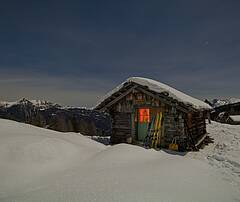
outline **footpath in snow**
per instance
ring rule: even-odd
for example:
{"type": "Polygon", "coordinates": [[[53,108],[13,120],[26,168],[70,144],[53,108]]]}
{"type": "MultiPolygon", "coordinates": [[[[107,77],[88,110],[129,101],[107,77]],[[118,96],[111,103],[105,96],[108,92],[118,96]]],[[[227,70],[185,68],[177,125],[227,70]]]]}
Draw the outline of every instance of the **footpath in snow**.
{"type": "Polygon", "coordinates": [[[223,174],[223,178],[227,180],[232,184],[236,185],[240,189],[240,125],[233,125],[223,124],[215,122],[211,122],[213,123],[207,125],[207,130],[210,137],[214,139],[214,143],[210,144],[202,149],[198,152],[194,152],[187,154],[190,156],[197,159],[205,161],[212,166],[217,170],[223,174]]]}
{"type": "Polygon", "coordinates": [[[209,145],[199,152],[190,153],[184,156],[169,154],[163,151],[147,150],[137,146],[122,144],[111,146],[103,145],[79,134],[73,133],[62,133],[12,121],[0,119],[0,201],[31,201],[58,202],[64,201],[77,202],[98,201],[103,202],[126,201],[148,201],[170,201],[191,202],[210,201],[223,202],[240,201],[239,174],[239,147],[239,136],[240,126],[233,126],[221,125],[214,123],[208,126],[209,133],[215,140],[214,144],[209,145]]]}

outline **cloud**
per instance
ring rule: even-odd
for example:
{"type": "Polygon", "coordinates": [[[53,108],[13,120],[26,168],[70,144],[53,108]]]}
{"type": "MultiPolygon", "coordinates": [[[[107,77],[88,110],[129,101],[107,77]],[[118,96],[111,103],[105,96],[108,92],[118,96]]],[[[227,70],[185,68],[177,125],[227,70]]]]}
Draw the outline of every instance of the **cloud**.
{"type": "Polygon", "coordinates": [[[26,6],[24,3],[6,3],[1,12],[0,24],[2,25],[0,55],[0,81],[1,99],[17,99],[24,96],[34,98],[43,98],[70,105],[94,105],[98,98],[103,95],[130,76],[140,76],[152,78],[161,81],[189,94],[201,98],[216,96],[220,97],[229,96],[239,97],[240,54],[239,2],[235,1],[218,2],[214,1],[204,1],[195,2],[188,0],[183,2],[173,1],[167,3],[162,1],[152,1],[148,2],[130,1],[126,4],[124,1],[92,4],[92,2],[85,3],[80,1],[74,4],[62,3],[55,4],[43,1],[26,6]]]}
{"type": "Polygon", "coordinates": [[[5,74],[4,79],[2,75],[0,77],[0,90],[1,94],[0,96],[0,100],[5,100],[10,101],[17,100],[23,97],[31,99],[43,99],[58,103],[65,105],[74,106],[83,106],[90,107],[94,106],[100,97],[108,90],[111,85],[107,80],[103,81],[96,78],[86,78],[56,77],[44,75],[27,75],[16,74],[12,75],[8,75],[7,79],[5,74]]]}

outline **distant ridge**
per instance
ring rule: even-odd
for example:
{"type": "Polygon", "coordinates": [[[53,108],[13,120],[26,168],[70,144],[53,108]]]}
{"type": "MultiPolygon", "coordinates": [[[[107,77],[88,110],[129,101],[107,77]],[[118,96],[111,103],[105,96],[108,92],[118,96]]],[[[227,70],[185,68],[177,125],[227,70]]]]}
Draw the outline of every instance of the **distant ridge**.
{"type": "Polygon", "coordinates": [[[63,132],[79,132],[84,135],[93,136],[106,136],[110,134],[111,126],[110,118],[108,114],[89,109],[76,107],[64,107],[58,104],[54,103],[44,100],[30,100],[26,98],[23,98],[19,100],[14,102],[0,101],[0,118],[8,119],[16,121],[30,124],[41,127],[63,132]]]}
{"type": "Polygon", "coordinates": [[[232,104],[240,102],[240,98],[230,98],[228,99],[214,99],[210,101],[209,100],[205,100],[205,102],[212,106],[214,108],[219,107],[225,105],[232,104]]]}

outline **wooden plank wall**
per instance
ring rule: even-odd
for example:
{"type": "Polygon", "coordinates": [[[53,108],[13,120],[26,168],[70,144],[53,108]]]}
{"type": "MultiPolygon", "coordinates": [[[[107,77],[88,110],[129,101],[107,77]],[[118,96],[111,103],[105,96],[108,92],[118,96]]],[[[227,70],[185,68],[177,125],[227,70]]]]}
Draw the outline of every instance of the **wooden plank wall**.
{"type": "Polygon", "coordinates": [[[169,144],[172,143],[173,139],[176,138],[178,144],[181,145],[185,145],[187,140],[187,136],[185,132],[184,121],[184,114],[183,114],[175,109],[177,108],[172,107],[172,109],[170,106],[170,110],[166,112],[165,111],[164,122],[164,134],[163,138],[161,142],[161,146],[164,147],[168,147],[169,144]]]}
{"type": "Polygon", "coordinates": [[[194,143],[197,144],[200,139],[206,134],[206,126],[205,117],[203,113],[201,112],[197,112],[199,113],[192,113],[188,114],[187,119],[187,127],[188,133],[192,138],[194,143]]]}
{"type": "Polygon", "coordinates": [[[131,117],[131,113],[119,112],[115,112],[111,115],[113,116],[112,131],[111,141],[113,144],[120,143],[126,143],[129,137],[131,137],[132,131],[131,124],[132,120],[131,117]]]}
{"type": "Polygon", "coordinates": [[[167,105],[162,103],[158,100],[134,90],[133,92],[129,94],[125,97],[118,101],[111,109],[110,113],[112,117],[113,121],[112,126],[112,132],[111,141],[113,144],[130,142],[128,141],[130,137],[132,142],[136,139],[135,120],[134,111],[139,107],[152,107],[152,112],[160,110],[164,113],[164,119],[162,135],[161,140],[161,147],[167,147],[172,142],[173,138],[177,138],[178,143],[180,147],[185,148],[191,144],[196,143],[206,133],[206,129],[205,118],[202,112],[193,112],[188,114],[179,110],[174,106],[167,105]]]}

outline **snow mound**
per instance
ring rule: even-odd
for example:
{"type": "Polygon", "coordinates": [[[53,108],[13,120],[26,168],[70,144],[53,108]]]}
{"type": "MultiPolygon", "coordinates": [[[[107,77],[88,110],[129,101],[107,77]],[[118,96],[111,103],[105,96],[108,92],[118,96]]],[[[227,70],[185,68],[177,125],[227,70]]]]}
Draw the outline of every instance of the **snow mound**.
{"type": "Polygon", "coordinates": [[[139,77],[131,77],[111,91],[105,96],[100,100],[99,104],[116,92],[123,87],[126,82],[133,82],[143,86],[147,86],[149,89],[154,91],[158,93],[163,93],[165,92],[169,94],[169,97],[171,97],[179,101],[180,102],[182,102],[187,105],[191,105],[193,107],[197,109],[202,109],[200,110],[207,109],[211,109],[212,107],[206,103],[202,101],[192,97],[167,85],[157,81],[150,79],[139,77]]]}
{"type": "Polygon", "coordinates": [[[31,139],[31,142],[26,141],[26,137],[20,137],[8,138],[8,141],[4,142],[6,144],[2,145],[0,142],[0,158],[8,161],[4,162],[6,166],[7,163],[23,164],[25,165],[28,164],[32,165],[37,164],[36,166],[41,166],[45,163],[54,163],[54,161],[58,162],[74,155],[74,153],[78,151],[77,146],[63,140],[57,138],[45,137],[41,137],[37,136],[31,139]],[[21,146],[18,145],[21,144],[21,146]]]}
{"type": "Polygon", "coordinates": [[[45,181],[57,175],[65,170],[73,167],[86,160],[91,156],[105,148],[105,146],[79,134],[75,133],[62,133],[12,121],[0,119],[0,198],[1,202],[1,196],[9,192],[13,193],[19,189],[23,191],[26,187],[30,187],[39,181],[45,181]]]}
{"type": "MultiPolygon", "coordinates": [[[[118,201],[133,202],[172,201],[189,202],[216,201],[221,202],[230,201],[239,201],[240,197],[240,193],[239,186],[232,185],[229,180],[224,180],[221,173],[204,158],[200,158],[204,153],[198,154],[198,159],[194,158],[190,155],[185,155],[178,153],[172,154],[162,151],[156,151],[152,149],[147,150],[137,146],[122,144],[111,146],[105,146],[79,134],[71,133],[62,133],[40,128],[25,124],[0,119],[0,201],[30,202],[34,201],[55,202],[67,201],[72,202],[86,202],[90,201],[111,202],[118,201]]],[[[224,152],[218,153],[219,157],[215,164],[221,165],[221,163],[216,163],[225,159],[224,152]]],[[[220,146],[214,153],[209,148],[206,157],[211,154],[216,156],[220,146]]],[[[228,157],[239,153],[229,151],[228,157]]],[[[225,143],[229,143],[232,139],[226,139],[225,143]]],[[[237,163],[237,159],[229,159],[237,163]]],[[[219,126],[212,130],[216,131],[219,126]]]]}

